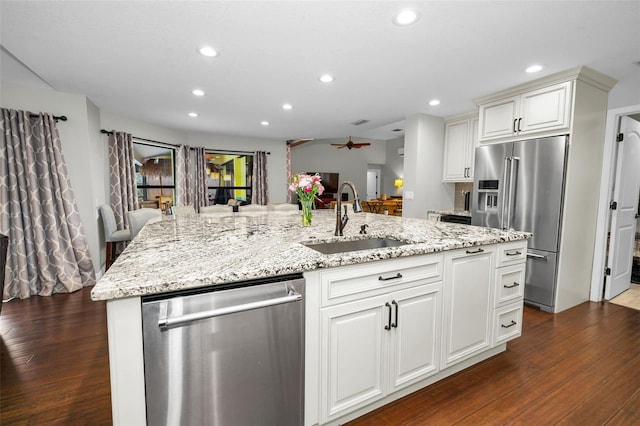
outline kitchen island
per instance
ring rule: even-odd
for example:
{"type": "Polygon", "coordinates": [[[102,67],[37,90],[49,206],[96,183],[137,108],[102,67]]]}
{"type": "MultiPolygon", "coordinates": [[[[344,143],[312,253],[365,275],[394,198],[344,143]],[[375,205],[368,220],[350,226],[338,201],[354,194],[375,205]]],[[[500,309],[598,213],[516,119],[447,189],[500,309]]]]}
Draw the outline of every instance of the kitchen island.
{"type": "Polygon", "coordinates": [[[107,300],[113,411],[114,424],[142,424],[146,423],[141,308],[141,297],[303,272],[307,281],[305,333],[306,339],[305,425],[341,422],[381,405],[504,350],[506,340],[519,336],[522,302],[519,280],[523,275],[527,233],[508,231],[371,214],[352,214],[342,237],[334,237],[335,215],[329,211],[315,211],[312,227],[301,227],[300,216],[275,213],[184,218],[167,220],[147,225],[114,264],[92,291],[93,300],[107,300]],[[344,366],[355,347],[337,347],[330,342],[349,340],[349,333],[361,333],[359,328],[345,329],[343,319],[356,326],[360,312],[373,313],[373,325],[383,322],[398,336],[375,336],[372,343],[380,353],[368,358],[364,353],[358,360],[372,369],[347,376],[336,365],[344,366]],[[405,241],[406,245],[345,253],[323,254],[302,244],[378,237],[405,241]],[[387,324],[386,298],[396,306],[394,325],[387,324]],[[391,385],[381,375],[393,370],[389,365],[399,366],[399,375],[391,385]],[[496,283],[514,277],[514,284],[505,284],[506,294],[494,288],[496,283]],[[403,337],[409,345],[394,358],[392,346],[402,347],[403,337]],[[410,324],[412,316],[416,321],[428,320],[428,333],[424,333],[425,323],[410,324]],[[365,223],[367,235],[359,233],[365,223]],[[341,388],[347,378],[350,385],[341,388]]]}

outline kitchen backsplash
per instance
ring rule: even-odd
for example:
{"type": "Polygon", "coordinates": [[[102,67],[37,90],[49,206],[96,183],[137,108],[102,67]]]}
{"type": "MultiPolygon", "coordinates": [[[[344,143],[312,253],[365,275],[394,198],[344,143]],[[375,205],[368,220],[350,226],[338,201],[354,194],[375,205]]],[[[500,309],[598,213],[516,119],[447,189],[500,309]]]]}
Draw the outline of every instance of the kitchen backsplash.
{"type": "Polygon", "coordinates": [[[464,194],[467,192],[471,192],[473,187],[473,182],[464,182],[462,183],[455,183],[455,187],[454,210],[464,210],[464,194]]]}

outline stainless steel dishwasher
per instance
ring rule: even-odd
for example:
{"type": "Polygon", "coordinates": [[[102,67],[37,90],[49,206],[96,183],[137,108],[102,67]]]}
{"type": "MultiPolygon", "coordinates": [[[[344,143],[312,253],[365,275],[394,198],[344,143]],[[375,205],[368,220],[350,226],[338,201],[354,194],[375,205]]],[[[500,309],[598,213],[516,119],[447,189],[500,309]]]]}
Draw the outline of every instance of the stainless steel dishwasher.
{"type": "Polygon", "coordinates": [[[291,275],[277,279],[246,282],[231,286],[215,286],[204,291],[180,292],[142,298],[147,425],[198,425],[246,426],[250,425],[299,426],[304,422],[304,281],[301,275],[291,275]]]}

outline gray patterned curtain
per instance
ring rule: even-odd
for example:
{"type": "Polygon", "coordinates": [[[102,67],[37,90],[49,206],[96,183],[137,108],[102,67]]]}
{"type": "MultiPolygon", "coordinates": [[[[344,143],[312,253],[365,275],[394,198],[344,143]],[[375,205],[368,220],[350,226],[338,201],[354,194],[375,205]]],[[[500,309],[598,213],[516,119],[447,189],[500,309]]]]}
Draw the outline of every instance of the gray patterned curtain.
{"type": "Polygon", "coordinates": [[[193,148],[185,145],[181,145],[177,148],[176,159],[176,178],[177,200],[177,205],[193,205],[199,212],[199,207],[206,206],[207,194],[205,170],[204,148],[199,147],[193,148]]]}
{"type": "Polygon", "coordinates": [[[34,115],[28,112],[1,108],[0,128],[3,142],[0,146],[0,233],[9,235],[9,247],[3,298],[27,298],[33,295],[48,296],[54,293],[64,293],[78,290],[84,286],[95,284],[95,274],[77,206],[62,153],[61,143],[53,116],[48,114],[34,115]]]}
{"type": "MultiPolygon", "coordinates": [[[[110,177],[110,199],[118,230],[128,229],[127,216],[128,211],[138,209],[137,184],[136,186],[132,135],[128,133],[112,131],[109,135],[108,143],[109,151],[110,177]]],[[[118,252],[124,247],[124,243],[118,243],[118,252]]]]}
{"type": "Polygon", "coordinates": [[[193,192],[194,196],[193,200],[193,204],[198,212],[199,208],[208,205],[206,177],[205,150],[203,147],[197,147],[192,149],[190,153],[191,157],[191,162],[193,166],[193,174],[194,178],[193,183],[193,192]]]}
{"type": "Polygon", "coordinates": [[[264,205],[268,204],[267,170],[267,154],[263,151],[256,151],[253,163],[253,177],[252,200],[252,204],[257,204],[264,205]]]}

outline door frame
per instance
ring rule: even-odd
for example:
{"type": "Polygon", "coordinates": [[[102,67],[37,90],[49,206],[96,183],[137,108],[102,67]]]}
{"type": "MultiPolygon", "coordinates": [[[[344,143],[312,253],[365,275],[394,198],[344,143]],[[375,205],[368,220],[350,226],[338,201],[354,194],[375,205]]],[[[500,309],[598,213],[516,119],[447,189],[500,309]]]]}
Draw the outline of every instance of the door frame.
{"type": "Polygon", "coordinates": [[[367,198],[369,193],[368,180],[368,176],[369,172],[375,172],[376,176],[376,193],[378,197],[381,195],[381,182],[382,172],[380,168],[371,167],[367,167],[367,174],[366,178],[367,186],[365,194],[365,198],[367,198]]]}
{"type": "Polygon", "coordinates": [[[607,110],[601,181],[600,185],[598,214],[596,226],[596,235],[591,284],[590,300],[598,302],[603,300],[604,286],[604,271],[606,264],[607,236],[610,226],[611,218],[609,203],[613,194],[613,185],[615,181],[617,145],[615,141],[619,128],[621,117],[631,115],[640,114],[640,104],[619,108],[607,110]]]}

